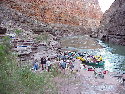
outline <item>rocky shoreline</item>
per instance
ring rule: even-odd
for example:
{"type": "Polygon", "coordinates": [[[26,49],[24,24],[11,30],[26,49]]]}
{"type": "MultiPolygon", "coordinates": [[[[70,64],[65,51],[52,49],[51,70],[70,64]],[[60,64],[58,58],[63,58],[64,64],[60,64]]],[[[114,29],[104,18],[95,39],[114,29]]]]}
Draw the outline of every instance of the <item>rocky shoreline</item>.
{"type": "Polygon", "coordinates": [[[70,94],[72,91],[72,94],[91,94],[89,93],[94,94],[124,94],[125,89],[123,85],[122,86],[122,82],[121,79],[116,78],[112,75],[116,74],[113,72],[109,72],[105,74],[104,73],[104,77],[103,79],[99,77],[95,78],[94,71],[88,71],[88,67],[90,66],[86,66],[86,68],[84,68],[81,64],[81,60],[80,62],[77,58],[74,62],[75,70],[74,68],[74,72],[72,73],[70,73],[69,69],[66,69],[65,74],[62,74],[66,77],[61,76],[54,78],[54,82],[55,81],[57,85],[58,91],[59,94],[70,94]],[[79,71],[75,72],[76,70],[75,69],[78,69],[78,70],[79,71]]]}

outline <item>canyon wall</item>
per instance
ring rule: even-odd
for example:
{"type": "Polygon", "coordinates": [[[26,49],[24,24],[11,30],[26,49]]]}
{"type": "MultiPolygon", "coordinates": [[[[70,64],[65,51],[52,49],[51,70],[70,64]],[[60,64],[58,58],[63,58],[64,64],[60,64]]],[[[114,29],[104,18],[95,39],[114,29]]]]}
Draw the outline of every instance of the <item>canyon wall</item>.
{"type": "Polygon", "coordinates": [[[115,0],[115,2],[111,5],[110,9],[105,12],[101,21],[101,22],[98,32],[98,37],[101,39],[110,43],[120,44],[121,45],[125,45],[125,0],[115,0]]]}
{"type": "Polygon", "coordinates": [[[94,27],[99,26],[101,17],[102,17],[102,13],[100,8],[99,5],[98,0],[2,0],[4,4],[6,4],[7,7],[15,10],[21,13],[25,14],[30,17],[32,17],[40,21],[47,23],[58,23],[72,25],[79,25],[84,26],[88,28],[96,28],[94,27]]]}
{"type": "Polygon", "coordinates": [[[54,35],[55,36],[59,36],[60,38],[64,36],[75,35],[79,35],[83,34],[81,35],[87,34],[91,32],[91,29],[87,28],[83,26],[73,26],[66,24],[53,23],[49,24],[51,23],[46,23],[38,20],[30,16],[28,16],[25,14],[14,9],[9,8],[5,3],[0,2],[0,28],[3,32],[3,29],[1,28],[5,28],[6,29],[8,33],[13,33],[13,31],[18,30],[24,31],[24,34],[26,30],[27,31],[37,33],[48,32],[54,35]]]}

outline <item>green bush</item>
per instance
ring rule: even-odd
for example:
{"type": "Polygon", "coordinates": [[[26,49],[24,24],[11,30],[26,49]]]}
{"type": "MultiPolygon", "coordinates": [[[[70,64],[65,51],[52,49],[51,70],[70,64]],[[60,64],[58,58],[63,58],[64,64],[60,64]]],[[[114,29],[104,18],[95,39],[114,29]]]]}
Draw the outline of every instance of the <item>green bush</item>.
{"type": "Polygon", "coordinates": [[[46,41],[47,42],[49,38],[48,34],[46,33],[42,33],[36,37],[36,40],[39,41],[46,41]]]}
{"type": "Polygon", "coordinates": [[[46,72],[40,73],[35,73],[31,71],[29,67],[19,67],[17,66],[19,62],[18,63],[15,57],[17,57],[13,55],[11,51],[9,51],[11,46],[8,45],[9,41],[9,40],[7,41],[5,37],[2,44],[0,44],[0,94],[49,94],[47,93],[52,94],[57,94],[55,93],[56,89],[55,86],[52,80],[53,77],[52,77],[51,73],[46,72]]]}
{"type": "Polygon", "coordinates": [[[13,87],[13,86],[12,79],[11,81],[13,70],[12,72],[13,69],[11,59],[11,53],[9,52],[9,48],[12,46],[8,45],[9,43],[9,38],[8,37],[4,37],[3,39],[3,43],[1,44],[0,45],[0,93],[3,94],[7,94],[14,89],[12,89],[13,87]]]}
{"type": "Polygon", "coordinates": [[[57,64],[53,65],[53,66],[51,70],[51,74],[53,77],[60,76],[58,75],[62,72],[59,70],[59,66],[57,64]]]}
{"type": "Polygon", "coordinates": [[[24,31],[16,29],[14,32],[18,35],[22,32],[24,31]]]}

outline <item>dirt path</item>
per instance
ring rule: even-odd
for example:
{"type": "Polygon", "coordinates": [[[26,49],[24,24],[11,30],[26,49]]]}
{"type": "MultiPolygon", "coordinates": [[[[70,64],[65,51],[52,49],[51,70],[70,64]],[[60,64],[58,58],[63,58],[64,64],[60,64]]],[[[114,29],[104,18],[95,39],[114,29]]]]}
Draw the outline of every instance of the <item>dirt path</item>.
{"type": "Polygon", "coordinates": [[[118,79],[111,76],[111,73],[106,74],[104,78],[105,79],[99,78],[96,79],[94,76],[94,73],[92,71],[88,71],[82,68],[80,70],[80,61],[76,60],[74,64],[76,64],[74,65],[78,67],[74,69],[79,69],[77,73],[71,74],[67,69],[65,75],[61,77],[58,77],[54,80],[57,82],[57,86],[59,91],[58,90],[58,94],[125,94],[125,87],[123,87],[118,79]]]}

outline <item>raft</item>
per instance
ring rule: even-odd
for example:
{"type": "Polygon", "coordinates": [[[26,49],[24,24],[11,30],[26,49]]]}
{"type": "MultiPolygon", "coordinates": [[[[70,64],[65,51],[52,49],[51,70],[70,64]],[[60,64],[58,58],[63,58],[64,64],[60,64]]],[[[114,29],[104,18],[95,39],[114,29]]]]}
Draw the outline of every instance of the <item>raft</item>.
{"type": "Polygon", "coordinates": [[[82,57],[75,57],[78,59],[82,59],[82,57]]]}
{"type": "Polygon", "coordinates": [[[86,61],[84,58],[80,57],[75,57],[78,59],[82,61],[86,61]]]}
{"type": "Polygon", "coordinates": [[[106,61],[102,61],[98,62],[95,62],[97,63],[91,62],[85,62],[86,65],[93,66],[104,66],[105,62],[106,61]]]}

